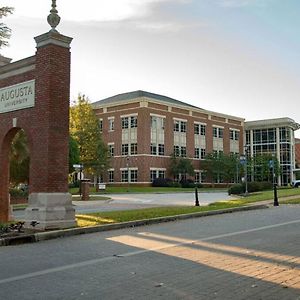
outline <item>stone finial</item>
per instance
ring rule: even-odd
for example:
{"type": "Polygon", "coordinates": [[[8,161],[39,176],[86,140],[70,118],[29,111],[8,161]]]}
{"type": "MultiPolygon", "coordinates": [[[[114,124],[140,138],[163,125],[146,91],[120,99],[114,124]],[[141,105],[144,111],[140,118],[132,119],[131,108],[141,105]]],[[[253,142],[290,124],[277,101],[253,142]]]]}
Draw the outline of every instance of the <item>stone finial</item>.
{"type": "Polygon", "coordinates": [[[60,22],[60,18],[58,14],[58,12],[56,8],[56,0],[52,0],[52,9],[50,10],[50,14],[48,15],[47,20],[49,24],[52,28],[50,31],[55,32],[57,32],[56,28],[57,26],[60,22]]]}

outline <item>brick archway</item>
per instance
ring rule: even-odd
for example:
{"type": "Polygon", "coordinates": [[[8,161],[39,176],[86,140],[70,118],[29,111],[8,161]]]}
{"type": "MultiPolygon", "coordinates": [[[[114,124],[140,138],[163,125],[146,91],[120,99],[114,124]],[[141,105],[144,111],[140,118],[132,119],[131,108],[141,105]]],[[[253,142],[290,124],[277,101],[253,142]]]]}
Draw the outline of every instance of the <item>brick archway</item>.
{"type": "Polygon", "coordinates": [[[70,64],[70,44],[72,39],[55,32],[51,31],[35,38],[37,45],[37,50],[34,56],[0,67],[0,196],[0,222],[7,221],[11,218],[9,204],[9,196],[8,191],[9,175],[8,154],[11,141],[16,132],[21,128],[26,132],[30,145],[30,177],[29,206],[26,210],[26,222],[34,220],[39,222],[42,229],[71,227],[75,225],[75,216],[67,186],[68,170],[69,114],[70,64]]]}

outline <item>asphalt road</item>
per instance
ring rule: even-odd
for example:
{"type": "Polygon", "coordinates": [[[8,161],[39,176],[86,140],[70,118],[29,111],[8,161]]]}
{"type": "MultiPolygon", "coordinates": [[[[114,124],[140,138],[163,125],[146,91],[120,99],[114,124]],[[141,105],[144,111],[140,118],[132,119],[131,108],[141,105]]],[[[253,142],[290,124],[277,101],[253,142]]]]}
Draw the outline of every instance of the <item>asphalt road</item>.
{"type": "Polygon", "coordinates": [[[142,227],[90,234],[10,247],[0,247],[0,299],[140,299],[249,299],[300,299],[300,205],[282,205],[266,209],[191,219],[142,227]]]}
{"type": "MultiPolygon", "coordinates": [[[[112,199],[108,201],[72,201],[75,207],[76,213],[84,213],[104,211],[131,210],[129,209],[140,209],[152,207],[163,206],[177,205],[184,206],[193,206],[195,202],[195,193],[177,193],[165,194],[167,193],[159,194],[139,194],[135,193],[131,194],[129,193],[127,194],[107,194],[103,195],[112,199]]],[[[224,192],[212,192],[210,193],[199,193],[198,196],[200,205],[207,205],[210,203],[223,200],[227,200],[234,199],[234,197],[228,196],[228,194],[224,192]]],[[[13,215],[17,219],[21,219],[24,215],[24,211],[14,211],[13,215]]]]}

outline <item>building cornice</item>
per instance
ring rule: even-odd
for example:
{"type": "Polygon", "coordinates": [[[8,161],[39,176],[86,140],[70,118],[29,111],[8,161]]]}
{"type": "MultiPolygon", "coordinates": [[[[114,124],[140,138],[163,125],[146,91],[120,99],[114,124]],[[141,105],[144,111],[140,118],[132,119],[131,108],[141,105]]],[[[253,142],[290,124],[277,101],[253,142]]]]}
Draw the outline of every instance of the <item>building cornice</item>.
{"type": "Polygon", "coordinates": [[[251,121],[247,121],[243,124],[245,124],[245,130],[258,129],[260,129],[265,128],[263,129],[274,127],[289,127],[293,129],[295,131],[299,129],[300,129],[300,124],[296,123],[293,119],[286,117],[284,118],[280,118],[270,119],[251,121]]]}
{"type": "MultiPolygon", "coordinates": [[[[242,127],[245,120],[244,118],[243,118],[230,115],[224,114],[203,109],[186,105],[175,104],[169,103],[164,102],[157,99],[153,99],[148,97],[142,97],[144,96],[141,97],[137,97],[132,99],[126,100],[115,101],[115,102],[109,104],[105,104],[101,105],[101,103],[91,103],[95,110],[96,109],[101,109],[99,108],[106,109],[112,107],[136,103],[142,103],[141,108],[145,107],[145,103],[151,103],[160,105],[165,106],[169,108],[167,112],[172,112],[178,114],[180,114],[186,116],[191,116],[191,112],[206,114],[209,120],[211,116],[220,117],[225,119],[226,123],[228,123],[228,119],[231,119],[240,122],[242,127]],[[188,114],[184,114],[179,112],[173,112],[172,110],[173,108],[185,110],[189,112],[188,114]]],[[[157,108],[152,108],[157,110],[164,111],[157,108]]],[[[200,118],[196,116],[192,117],[198,118],[200,118]]]]}
{"type": "Polygon", "coordinates": [[[0,70],[0,79],[3,79],[17,75],[19,75],[35,69],[36,56],[32,56],[27,58],[26,58],[6,65],[1,67],[0,70]]]}

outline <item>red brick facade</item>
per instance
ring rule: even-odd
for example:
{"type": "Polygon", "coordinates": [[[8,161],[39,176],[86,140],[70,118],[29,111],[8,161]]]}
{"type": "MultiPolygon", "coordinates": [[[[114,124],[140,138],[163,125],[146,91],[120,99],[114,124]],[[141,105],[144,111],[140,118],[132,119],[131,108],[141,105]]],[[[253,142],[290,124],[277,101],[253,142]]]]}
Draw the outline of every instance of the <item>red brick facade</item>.
{"type": "MultiPolygon", "coordinates": [[[[206,123],[206,153],[211,153],[213,150],[213,126],[219,126],[224,128],[223,149],[225,154],[230,154],[230,129],[236,129],[240,134],[238,144],[238,153],[243,153],[243,119],[210,112],[186,105],[186,107],[177,105],[168,104],[149,98],[142,97],[139,99],[128,99],[124,101],[108,103],[107,104],[99,102],[94,104],[94,108],[97,115],[102,121],[103,127],[103,138],[106,143],[110,144],[114,143],[114,156],[112,160],[111,166],[114,171],[114,184],[121,184],[121,169],[134,168],[138,170],[138,175],[137,184],[150,184],[150,168],[161,168],[166,169],[166,177],[170,178],[169,168],[170,164],[170,157],[174,151],[174,119],[182,119],[186,120],[186,156],[191,159],[195,170],[201,170],[201,160],[194,158],[195,149],[194,132],[194,122],[206,123]],[[121,151],[122,143],[122,130],[121,117],[125,115],[136,115],[138,124],[137,127],[137,155],[122,155],[121,151]],[[151,139],[151,115],[155,115],[164,116],[164,142],[165,152],[163,156],[151,155],[150,147],[151,139]],[[114,118],[114,130],[109,132],[109,119],[114,118]]],[[[108,177],[105,176],[104,181],[108,183],[108,177]]]]}
{"type": "Polygon", "coordinates": [[[62,38],[64,43],[70,43],[71,39],[56,33],[49,33],[36,38],[38,44],[35,56],[0,67],[0,89],[31,80],[35,80],[35,103],[34,107],[22,109],[0,114],[0,168],[1,172],[0,179],[0,221],[7,221],[9,217],[9,196],[8,192],[9,176],[9,164],[8,157],[11,142],[18,130],[23,129],[27,135],[30,153],[30,176],[29,193],[47,193],[58,192],[65,193],[69,190],[67,185],[68,167],[68,151],[69,107],[70,61],[70,48],[60,45],[62,38]]]}

